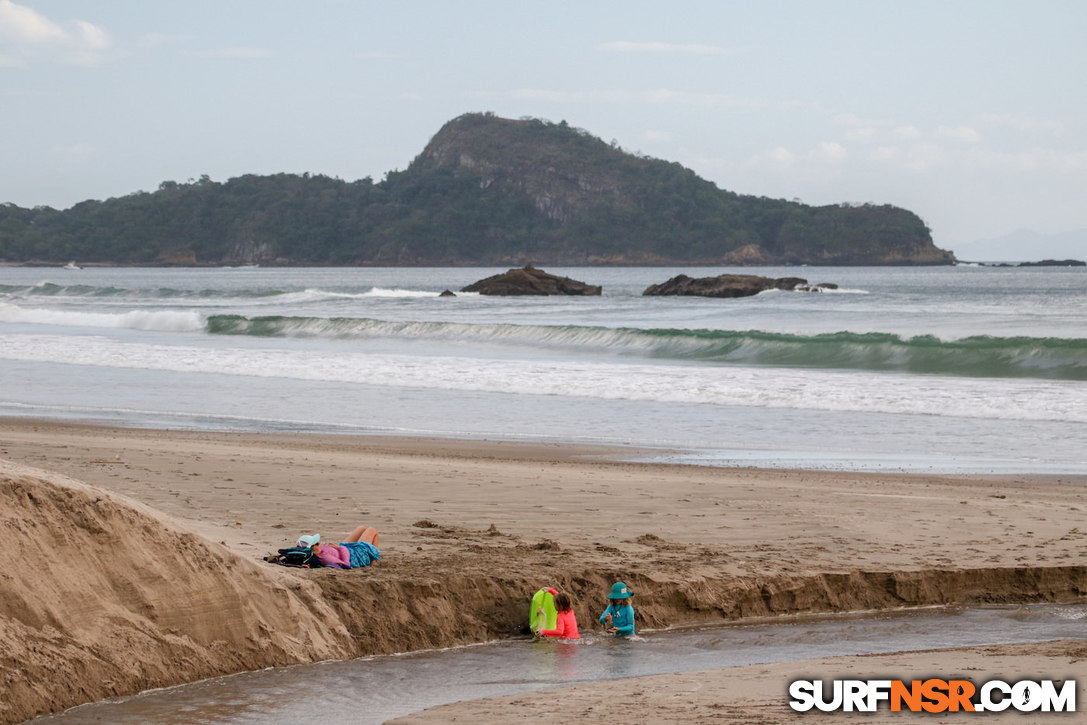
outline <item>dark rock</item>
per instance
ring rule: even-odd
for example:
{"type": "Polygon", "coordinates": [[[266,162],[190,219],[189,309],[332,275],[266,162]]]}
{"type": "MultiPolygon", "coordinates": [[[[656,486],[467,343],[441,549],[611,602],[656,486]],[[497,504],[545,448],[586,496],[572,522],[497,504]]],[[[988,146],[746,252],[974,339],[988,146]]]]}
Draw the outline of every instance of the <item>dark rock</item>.
{"type": "Polygon", "coordinates": [[[550,274],[529,265],[521,269],[511,269],[505,273],[493,276],[464,287],[460,292],[475,292],[485,295],[503,295],[507,296],[524,295],[557,295],[590,296],[601,295],[602,287],[589,285],[571,279],[550,274]]]}
{"type": "Polygon", "coordinates": [[[1036,262],[1024,262],[1019,264],[1020,267],[1043,266],[1087,266],[1087,262],[1072,259],[1060,260],[1047,259],[1036,262]]]}
{"type": "Polygon", "coordinates": [[[439,296],[442,297],[455,297],[456,295],[455,293],[450,290],[446,289],[441,292],[439,296]]]}
{"type": "Polygon", "coordinates": [[[813,286],[808,285],[807,280],[790,277],[777,279],[752,275],[725,274],[716,277],[692,278],[681,274],[664,283],[648,287],[642,294],[649,296],[698,296],[726,298],[751,296],[770,289],[819,291],[819,288],[828,289],[837,287],[829,283],[813,286]]]}

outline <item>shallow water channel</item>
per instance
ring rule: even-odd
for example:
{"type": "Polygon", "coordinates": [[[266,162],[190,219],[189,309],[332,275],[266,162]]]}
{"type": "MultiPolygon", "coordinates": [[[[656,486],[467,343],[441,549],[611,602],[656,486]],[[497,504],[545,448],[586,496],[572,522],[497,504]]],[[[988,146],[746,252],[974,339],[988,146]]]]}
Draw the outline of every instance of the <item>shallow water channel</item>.
{"type": "Polygon", "coordinates": [[[590,633],[579,643],[518,640],[444,650],[279,668],[230,676],[78,707],[31,723],[259,723],[269,725],[326,722],[378,723],[440,704],[629,677],[841,655],[1064,639],[1087,639],[1087,604],[957,609],[929,609],[871,615],[794,619],[690,630],[650,632],[630,641],[590,633]]]}

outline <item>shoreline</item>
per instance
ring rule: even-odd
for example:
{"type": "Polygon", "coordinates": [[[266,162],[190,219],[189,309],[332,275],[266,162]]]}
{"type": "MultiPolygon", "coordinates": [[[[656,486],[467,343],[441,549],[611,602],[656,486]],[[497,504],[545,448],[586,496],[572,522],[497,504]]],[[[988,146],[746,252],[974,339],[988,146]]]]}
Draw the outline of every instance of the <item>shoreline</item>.
{"type": "MultiPolygon", "coordinates": [[[[107,496],[118,504],[104,530],[129,547],[141,544],[150,524],[125,524],[135,510],[164,532],[156,545],[180,553],[186,546],[207,546],[231,579],[209,573],[188,594],[211,597],[224,612],[239,612],[246,626],[240,635],[211,630],[194,612],[177,612],[176,583],[143,576],[136,587],[96,593],[123,633],[141,632],[142,670],[111,679],[88,665],[67,694],[21,690],[21,710],[0,715],[27,717],[102,697],[264,666],[462,644],[521,633],[527,598],[548,583],[572,592],[579,620],[591,627],[610,581],[621,579],[634,586],[641,629],[725,622],[747,617],[970,602],[1053,601],[1087,592],[1087,476],[936,475],[726,468],[610,460],[630,448],[518,442],[131,429],[8,418],[0,420],[0,458],[48,474],[19,477],[15,489],[40,501],[25,511],[42,518],[25,531],[47,542],[71,533],[72,517],[107,496]],[[346,572],[290,570],[260,562],[260,557],[314,530],[333,540],[362,522],[382,530],[382,560],[371,568],[346,572]],[[289,633],[273,617],[285,600],[301,614],[289,633]],[[239,637],[232,657],[214,653],[224,637],[239,637]],[[456,623],[448,629],[429,628],[427,610],[456,623]],[[190,654],[191,667],[169,668],[180,647],[190,654]],[[157,649],[163,649],[161,673],[147,676],[157,649]],[[67,507],[49,519],[40,500],[67,507]]],[[[0,682],[19,683],[29,670],[55,678],[57,663],[32,657],[35,598],[44,588],[86,598],[88,567],[111,582],[122,574],[103,561],[55,562],[34,577],[18,575],[0,594],[28,604],[21,626],[31,639],[0,662],[0,682]]],[[[45,607],[69,644],[85,641],[98,659],[131,657],[137,643],[104,644],[92,623],[74,621],[60,603],[45,607]]],[[[86,540],[112,545],[88,523],[86,540]]]]}
{"type": "Polygon", "coordinates": [[[506,436],[477,433],[408,432],[387,430],[361,430],[348,426],[331,425],[288,431],[244,427],[172,427],[161,422],[135,422],[125,425],[108,420],[23,415],[0,411],[0,426],[56,426],[60,429],[161,433],[182,436],[213,436],[300,441],[309,440],[315,444],[343,441],[369,450],[408,453],[419,452],[442,453],[455,456],[509,458],[513,460],[579,460],[669,467],[774,472],[802,472],[849,475],[901,475],[910,477],[965,478],[991,480],[1021,480],[1087,482],[1087,474],[1075,469],[1026,470],[1006,462],[951,457],[954,463],[904,454],[856,455],[837,453],[828,456],[787,450],[759,454],[745,449],[700,448],[671,444],[613,442],[593,439],[573,440],[547,436],[540,437],[512,434],[506,436]],[[852,467],[840,467],[835,461],[853,460],[852,467]]]}

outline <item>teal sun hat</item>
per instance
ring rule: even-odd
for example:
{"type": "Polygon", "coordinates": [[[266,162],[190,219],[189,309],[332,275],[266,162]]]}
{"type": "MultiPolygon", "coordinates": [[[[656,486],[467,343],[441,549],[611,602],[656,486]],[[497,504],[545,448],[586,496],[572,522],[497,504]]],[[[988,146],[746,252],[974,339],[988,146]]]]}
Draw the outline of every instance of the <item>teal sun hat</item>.
{"type": "Polygon", "coordinates": [[[633,594],[632,590],[623,582],[616,582],[612,587],[607,599],[625,599],[631,597],[633,594]]]}
{"type": "Polygon", "coordinates": [[[318,543],[320,540],[320,534],[313,534],[311,535],[304,535],[299,537],[297,544],[299,547],[312,548],[314,544],[318,543]]]}

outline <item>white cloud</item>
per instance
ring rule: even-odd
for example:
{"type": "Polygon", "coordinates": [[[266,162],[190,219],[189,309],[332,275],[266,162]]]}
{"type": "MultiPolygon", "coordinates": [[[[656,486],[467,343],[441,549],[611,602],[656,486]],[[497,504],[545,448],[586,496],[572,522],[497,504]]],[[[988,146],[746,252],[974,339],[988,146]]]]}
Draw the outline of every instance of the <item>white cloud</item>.
{"type": "Polygon", "coordinates": [[[803,189],[810,191],[818,189],[818,194],[826,194],[830,188],[856,176],[859,166],[865,160],[857,158],[842,144],[832,141],[825,141],[803,150],[796,150],[783,146],[777,146],[763,153],[754,155],[723,171],[732,179],[745,178],[744,188],[746,194],[761,186],[765,189],[778,189],[769,195],[792,198],[802,194],[803,189]]]}
{"type": "MultiPolygon", "coordinates": [[[[1058,134],[1064,127],[1040,118],[1021,116],[975,116],[970,123],[919,124],[847,113],[825,116],[832,127],[822,142],[800,147],[783,137],[777,139],[780,145],[767,145],[763,151],[741,160],[730,161],[723,158],[713,162],[701,161],[703,169],[711,168],[732,178],[741,170],[755,178],[802,187],[806,184],[862,183],[863,179],[878,179],[880,184],[892,185],[897,178],[903,184],[916,186],[918,178],[935,180],[951,174],[980,183],[984,179],[997,178],[1024,185],[1024,178],[1047,174],[1065,179],[1068,186],[1087,182],[1087,151],[1081,143],[1069,148],[1060,148],[1055,143],[1030,145],[1012,136],[1001,146],[997,126],[1058,134]]],[[[692,101],[692,96],[661,94],[661,99],[692,101]]]]}
{"type": "Polygon", "coordinates": [[[834,115],[831,119],[832,123],[845,127],[842,136],[844,140],[856,143],[874,143],[886,129],[893,124],[884,120],[875,120],[864,118],[853,113],[846,112],[834,115]]]}
{"type": "Polygon", "coordinates": [[[849,145],[836,141],[823,141],[805,150],[797,152],[784,146],[778,146],[766,152],[752,156],[742,163],[743,169],[788,170],[794,180],[815,183],[820,180],[858,178],[871,171],[879,170],[880,174],[899,172],[911,175],[946,167],[953,160],[963,169],[971,165],[966,151],[954,154],[937,144],[923,142],[866,146],[864,153],[856,153],[849,145]]]}
{"type": "Polygon", "coordinates": [[[976,137],[967,129],[938,129],[935,135],[949,143],[944,144],[925,142],[880,145],[870,150],[864,157],[868,162],[911,173],[925,172],[936,169],[945,169],[984,177],[1012,179],[1019,174],[1047,173],[1082,177],[1087,176],[1087,151],[1037,147],[1006,150],[998,150],[986,145],[979,133],[976,137]],[[963,146],[960,141],[966,141],[969,145],[963,146]]]}
{"type": "Polygon", "coordinates": [[[869,155],[869,158],[874,161],[884,163],[893,163],[902,153],[898,147],[886,146],[880,146],[872,151],[869,155]]]}
{"type": "Polygon", "coordinates": [[[748,167],[770,166],[777,167],[802,167],[811,172],[821,169],[828,169],[840,165],[849,159],[848,150],[842,145],[836,142],[821,142],[806,152],[799,154],[794,152],[783,146],[778,146],[763,154],[759,154],[749,158],[744,165],[748,167]]]}
{"type": "Polygon", "coordinates": [[[946,157],[942,148],[935,144],[923,143],[918,143],[909,148],[905,155],[904,168],[914,172],[922,172],[943,165],[946,157]]]}
{"type": "Polygon", "coordinates": [[[934,144],[924,143],[917,143],[906,147],[894,146],[881,146],[874,150],[868,157],[872,161],[914,173],[926,171],[944,163],[946,156],[942,148],[934,144]]]}
{"type": "Polygon", "coordinates": [[[878,132],[876,128],[870,126],[866,127],[856,127],[848,129],[843,135],[846,140],[855,142],[868,143],[874,141],[878,132]]]}
{"type": "Polygon", "coordinates": [[[25,66],[38,62],[57,62],[69,64],[91,65],[102,61],[112,45],[111,37],[103,28],[85,21],[75,20],[69,30],[32,9],[7,0],[0,0],[0,59],[0,65],[13,66],[25,66]]]}
{"type": "Polygon", "coordinates": [[[892,134],[895,139],[901,141],[913,141],[921,138],[923,134],[917,127],[910,125],[896,127],[893,131],[892,134]]]}
{"type": "Polygon", "coordinates": [[[835,163],[839,163],[847,159],[848,155],[846,148],[839,143],[823,141],[819,143],[809,154],[811,158],[820,161],[825,161],[835,163]]]}
{"type": "Polygon", "coordinates": [[[643,42],[613,41],[599,45],[600,50],[619,52],[655,52],[706,55],[724,55],[736,52],[722,47],[699,44],[679,44],[663,42],[643,42]]]}
{"type": "Polygon", "coordinates": [[[979,143],[982,139],[981,134],[974,128],[965,126],[953,127],[939,126],[936,130],[935,135],[939,138],[954,141],[968,143],[979,143]]]}
{"type": "Polygon", "coordinates": [[[795,158],[794,154],[784,147],[776,147],[769,152],[766,157],[772,162],[778,164],[790,164],[794,162],[795,158]]]}
{"type": "Polygon", "coordinates": [[[97,50],[104,50],[110,46],[110,39],[107,33],[99,27],[93,24],[83,21],[76,21],[76,25],[78,29],[81,45],[88,49],[97,50]]]}
{"type": "Polygon", "coordinates": [[[30,8],[15,4],[9,0],[0,0],[0,36],[21,43],[34,44],[59,41],[65,40],[67,34],[62,28],[30,8]]]}

